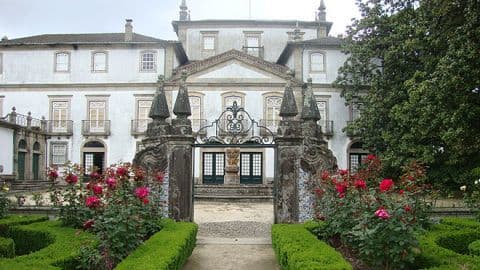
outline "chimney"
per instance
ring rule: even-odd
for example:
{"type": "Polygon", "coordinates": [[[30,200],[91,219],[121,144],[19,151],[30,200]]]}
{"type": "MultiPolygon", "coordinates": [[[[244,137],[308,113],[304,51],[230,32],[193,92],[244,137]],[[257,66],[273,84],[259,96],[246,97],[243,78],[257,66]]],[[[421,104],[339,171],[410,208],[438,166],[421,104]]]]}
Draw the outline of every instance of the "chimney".
{"type": "Polygon", "coordinates": [[[133,41],[133,32],[132,19],[126,19],[125,30],[125,42],[129,42],[133,41]]]}

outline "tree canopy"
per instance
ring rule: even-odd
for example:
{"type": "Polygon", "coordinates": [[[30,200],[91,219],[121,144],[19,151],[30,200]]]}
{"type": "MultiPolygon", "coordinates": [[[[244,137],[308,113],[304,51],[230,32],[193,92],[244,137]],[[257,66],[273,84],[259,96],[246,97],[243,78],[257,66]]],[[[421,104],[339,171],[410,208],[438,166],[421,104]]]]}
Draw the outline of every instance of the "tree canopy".
{"type": "Polygon", "coordinates": [[[471,170],[480,166],[480,94],[472,90],[480,86],[480,0],[356,0],[361,13],[361,18],[354,20],[348,30],[344,50],[348,55],[348,59],[340,70],[336,82],[348,104],[361,103],[361,116],[346,128],[359,134],[364,144],[378,154],[392,171],[411,160],[420,160],[429,166],[429,177],[435,183],[441,183],[454,187],[459,183],[472,180],[471,170]]]}

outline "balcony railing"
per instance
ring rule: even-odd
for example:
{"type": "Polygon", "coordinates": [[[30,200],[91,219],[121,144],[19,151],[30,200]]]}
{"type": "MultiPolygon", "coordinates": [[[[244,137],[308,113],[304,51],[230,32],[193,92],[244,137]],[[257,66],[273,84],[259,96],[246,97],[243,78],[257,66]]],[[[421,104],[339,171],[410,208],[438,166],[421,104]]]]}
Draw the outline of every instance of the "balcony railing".
{"type": "Polygon", "coordinates": [[[49,120],[47,121],[46,122],[47,134],[52,135],[62,135],[69,136],[73,135],[73,121],[71,120],[49,120]]]}
{"type": "Polygon", "coordinates": [[[9,114],[4,118],[3,119],[13,124],[19,125],[20,126],[38,129],[42,130],[42,120],[31,117],[30,113],[27,115],[20,114],[13,111],[13,112],[9,114]]]}
{"type": "Polygon", "coordinates": [[[332,120],[319,120],[318,122],[322,129],[323,134],[328,137],[334,136],[333,135],[333,124],[334,124],[332,120]]]}
{"type": "Polygon", "coordinates": [[[87,136],[93,136],[97,135],[102,136],[109,136],[110,134],[110,120],[83,120],[82,123],[82,135],[87,136]]]}
{"type": "Polygon", "coordinates": [[[248,47],[244,46],[243,48],[242,46],[243,51],[248,54],[253,56],[258,57],[263,59],[264,57],[264,47],[248,47]]]}
{"type": "Polygon", "coordinates": [[[131,121],[131,134],[135,136],[140,135],[144,135],[146,132],[148,125],[148,124],[152,122],[152,119],[134,119],[132,120],[131,121]]]}

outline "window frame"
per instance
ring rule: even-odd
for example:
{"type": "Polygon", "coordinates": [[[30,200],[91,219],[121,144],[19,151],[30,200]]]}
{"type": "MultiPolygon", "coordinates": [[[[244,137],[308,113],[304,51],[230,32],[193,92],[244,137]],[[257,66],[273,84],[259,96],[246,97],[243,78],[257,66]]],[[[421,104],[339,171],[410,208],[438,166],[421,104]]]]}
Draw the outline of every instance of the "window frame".
{"type": "Polygon", "coordinates": [[[361,115],[361,108],[363,107],[363,103],[359,102],[354,102],[356,103],[352,103],[349,107],[349,115],[350,121],[354,121],[360,117],[361,115]],[[355,109],[359,111],[358,117],[355,117],[354,115],[354,111],[355,109]]]}
{"type": "MultiPolygon", "coordinates": [[[[263,94],[263,119],[265,122],[263,125],[269,128],[269,124],[268,126],[267,121],[271,120],[272,121],[280,121],[281,119],[280,115],[277,116],[277,119],[272,119],[268,118],[268,102],[269,98],[280,98],[282,101],[283,97],[283,94],[279,92],[271,92],[263,94]]],[[[281,104],[281,103],[280,102],[279,112],[280,114],[281,104]]],[[[276,130],[271,130],[272,132],[276,132],[276,130]]]]}
{"type": "Polygon", "coordinates": [[[310,73],[326,73],[326,52],[322,51],[314,51],[309,53],[309,69],[310,73]],[[314,55],[318,55],[316,54],[322,55],[322,61],[323,59],[322,68],[318,70],[313,68],[313,63],[312,59],[314,55]]]}
{"type": "Polygon", "coordinates": [[[64,165],[68,160],[68,142],[66,141],[51,141],[50,144],[49,163],[51,165],[64,165]],[[61,163],[56,163],[52,162],[54,161],[53,157],[54,157],[53,151],[54,145],[61,145],[65,146],[65,151],[64,158],[65,162],[60,164],[61,163]]]}
{"type": "Polygon", "coordinates": [[[54,72],[57,73],[70,73],[71,69],[71,52],[67,51],[58,51],[54,53],[54,72]],[[58,70],[58,55],[60,55],[61,54],[66,54],[67,56],[67,70],[58,70]]]}
{"type": "Polygon", "coordinates": [[[201,31],[201,51],[206,52],[216,52],[216,51],[218,47],[218,31],[201,31]],[[205,46],[205,38],[213,38],[213,49],[206,49],[205,46]]]}
{"type": "Polygon", "coordinates": [[[222,111],[225,111],[226,109],[226,99],[230,97],[240,97],[242,103],[241,104],[239,107],[241,107],[245,108],[245,93],[233,91],[229,91],[221,94],[222,100],[222,111]]]}
{"type": "Polygon", "coordinates": [[[91,54],[91,72],[94,73],[108,73],[109,63],[108,65],[109,58],[108,51],[92,51],[91,54]],[[96,70],[95,67],[95,55],[97,54],[104,54],[105,56],[105,65],[104,70],[96,70]]]}
{"type": "MultiPolygon", "coordinates": [[[[189,100],[190,102],[190,98],[198,98],[200,102],[199,107],[200,105],[200,109],[198,121],[199,122],[198,127],[201,128],[202,124],[202,120],[204,120],[204,96],[205,94],[198,92],[189,92],[189,100]]],[[[193,116],[193,106],[192,108],[192,114],[190,117],[191,120],[198,120],[195,118],[193,116]]],[[[195,123],[192,121],[192,125],[193,127],[195,123]]]]}
{"type": "Polygon", "coordinates": [[[158,52],[155,50],[144,50],[140,52],[139,63],[139,72],[146,73],[153,73],[157,72],[158,62],[158,52]],[[153,68],[151,69],[144,69],[143,65],[144,61],[143,56],[149,53],[153,54],[153,68]]]}
{"type": "Polygon", "coordinates": [[[148,117],[148,113],[146,118],[140,118],[140,113],[139,115],[140,109],[140,102],[145,101],[147,101],[153,103],[154,97],[154,95],[148,94],[142,95],[144,94],[140,95],[135,95],[135,116],[134,120],[136,121],[136,130],[139,131],[146,132],[146,127],[147,129],[148,124],[151,120],[152,119],[148,117]],[[145,125],[145,130],[140,130],[140,121],[143,120],[146,122],[145,125]]]}

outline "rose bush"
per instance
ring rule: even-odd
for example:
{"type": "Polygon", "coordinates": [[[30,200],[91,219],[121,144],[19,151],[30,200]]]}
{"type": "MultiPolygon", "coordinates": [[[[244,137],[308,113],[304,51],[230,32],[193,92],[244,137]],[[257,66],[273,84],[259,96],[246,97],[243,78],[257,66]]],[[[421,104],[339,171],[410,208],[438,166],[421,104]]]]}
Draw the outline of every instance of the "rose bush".
{"type": "MultiPolygon", "coordinates": [[[[86,269],[112,269],[133,250],[145,240],[160,229],[160,220],[163,216],[164,203],[161,198],[163,181],[163,174],[159,173],[150,177],[148,182],[146,174],[141,168],[134,168],[129,163],[110,166],[101,174],[94,172],[89,175],[89,181],[84,184],[78,183],[79,175],[83,174],[79,166],[68,164],[63,174],[67,187],[61,190],[59,198],[60,218],[65,225],[88,230],[96,234],[99,239],[98,249],[86,248],[82,250],[82,267],[86,269]]],[[[54,173],[49,172],[53,177],[54,173]]]]}
{"type": "Polygon", "coordinates": [[[331,176],[328,172],[322,172],[319,176],[314,191],[317,197],[316,208],[316,218],[325,222],[326,226],[322,231],[320,236],[335,246],[342,246],[352,251],[360,259],[375,269],[405,269],[414,259],[415,254],[418,250],[416,235],[427,222],[426,211],[427,205],[423,199],[429,187],[423,184],[425,177],[425,170],[422,164],[414,162],[404,168],[404,173],[398,181],[381,177],[382,166],[380,160],[372,154],[365,159],[365,165],[355,173],[350,173],[345,170],[341,170],[331,176]]]}

